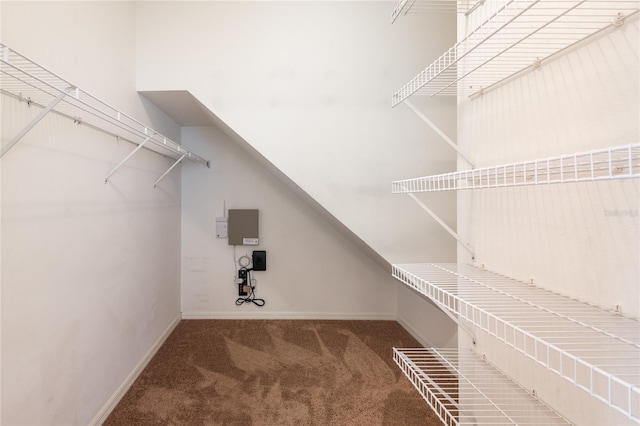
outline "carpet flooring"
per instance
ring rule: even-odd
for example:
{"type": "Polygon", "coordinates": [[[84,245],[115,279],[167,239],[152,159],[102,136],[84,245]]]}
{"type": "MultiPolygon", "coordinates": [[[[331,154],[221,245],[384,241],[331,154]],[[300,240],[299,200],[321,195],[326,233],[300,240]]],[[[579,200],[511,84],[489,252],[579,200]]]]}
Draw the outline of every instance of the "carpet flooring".
{"type": "Polygon", "coordinates": [[[392,347],[420,347],[418,343],[395,321],[227,320],[182,320],[171,335],[105,422],[105,426],[136,425],[362,425],[437,425],[441,423],[392,360],[392,347]]]}

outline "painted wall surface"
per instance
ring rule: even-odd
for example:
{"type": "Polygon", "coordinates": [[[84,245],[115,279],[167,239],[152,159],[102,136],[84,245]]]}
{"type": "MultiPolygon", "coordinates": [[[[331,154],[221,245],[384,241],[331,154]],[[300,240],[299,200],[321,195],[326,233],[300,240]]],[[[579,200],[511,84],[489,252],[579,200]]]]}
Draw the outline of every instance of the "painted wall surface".
{"type": "Polygon", "coordinates": [[[184,318],[318,318],[395,319],[396,300],[395,281],[388,273],[330,225],[235,143],[215,127],[183,128],[182,140],[185,146],[211,158],[211,168],[184,168],[182,179],[182,265],[182,310],[184,318]],[[251,304],[236,307],[237,289],[234,278],[238,266],[234,261],[234,251],[226,239],[216,239],[215,218],[224,215],[223,206],[226,202],[226,209],[259,209],[260,246],[236,246],[236,259],[255,250],[267,250],[267,271],[252,272],[257,284],[257,297],[266,299],[266,305],[261,308],[251,304]]]}
{"type": "MultiPolygon", "coordinates": [[[[171,164],[170,160],[142,149],[105,184],[103,176],[135,147],[131,144],[77,124],[67,118],[50,114],[2,158],[1,180],[2,260],[1,361],[2,425],[76,425],[89,424],[161,335],[180,317],[180,173],[173,173],[154,190],[153,183],[171,164]]],[[[134,92],[134,6],[124,2],[2,2],[2,41],[88,91],[144,121],[162,113],[145,114],[145,106],[134,92]]],[[[38,109],[2,95],[2,142],[6,142],[38,113],[38,109]]],[[[172,133],[180,135],[174,123],[172,133]]]]}
{"type": "MultiPolygon", "coordinates": [[[[399,262],[454,259],[455,244],[448,235],[407,197],[390,194],[390,181],[431,172],[445,172],[455,167],[455,158],[449,147],[404,106],[390,109],[391,95],[422,69],[454,39],[453,19],[415,15],[398,26],[389,24],[394,2],[142,2],[138,4],[137,47],[137,84],[139,90],[188,90],[266,158],[388,261],[399,262]]],[[[444,99],[430,102],[432,119],[450,133],[455,134],[455,101],[444,99]]],[[[448,194],[440,197],[434,208],[455,227],[455,195],[448,194]]]]}
{"type": "MultiPolygon", "coordinates": [[[[458,229],[476,250],[477,262],[494,271],[525,281],[534,278],[537,285],[608,309],[620,306],[623,313],[638,318],[640,314],[640,222],[640,181],[630,180],[484,190],[458,193],[458,229]]],[[[503,86],[470,100],[460,100],[458,114],[459,142],[480,167],[541,158],[635,143],[640,139],[640,42],[638,18],[628,19],[623,27],[603,34],[503,86]]],[[[528,388],[535,389],[541,397],[577,424],[628,424],[629,419],[604,406],[558,377],[530,364],[503,345],[486,336],[478,335],[478,350],[528,388]]],[[[469,261],[467,253],[459,252],[460,261],[469,261]]]]}
{"type": "Polygon", "coordinates": [[[179,142],[180,130],[173,121],[141,96],[136,95],[135,2],[121,1],[93,1],[89,2],[67,1],[9,1],[3,0],[0,4],[2,11],[2,42],[19,53],[33,60],[61,77],[121,111],[149,125],[166,136],[179,142]]]}
{"type": "Polygon", "coordinates": [[[409,287],[402,285],[398,287],[398,305],[397,320],[406,329],[425,347],[446,348],[454,348],[458,346],[457,324],[448,317],[443,311],[438,308],[430,301],[409,287]]]}
{"type": "MultiPolygon", "coordinates": [[[[243,174],[227,169],[218,176],[246,194],[228,194],[211,181],[218,171],[182,166],[185,180],[204,175],[207,186],[185,185],[183,202],[208,202],[209,190],[219,191],[215,200],[183,213],[184,239],[180,242],[180,176],[172,173],[155,192],[150,184],[171,162],[142,150],[105,185],[102,177],[134,147],[51,115],[2,160],[2,424],[87,424],[180,312],[178,280],[183,279],[183,309],[196,315],[212,312],[235,316],[232,256],[229,247],[213,239],[214,218],[221,210],[220,199],[227,199],[227,207],[257,207],[262,211],[263,247],[269,252],[269,271],[257,276],[259,293],[269,304],[266,312],[355,317],[385,316],[394,312],[396,298],[388,275],[256,166],[229,146],[206,146],[211,150],[220,149],[243,174]],[[331,260],[307,267],[308,256],[331,260]],[[266,193],[282,202],[274,207],[266,193]],[[204,276],[215,265],[214,278],[204,276]]],[[[455,156],[408,109],[390,109],[390,95],[450,44],[449,36],[433,39],[433,30],[448,33],[446,20],[426,17],[393,27],[388,23],[392,2],[2,2],[2,41],[69,80],[178,141],[181,136],[177,125],[132,90],[188,89],[297,184],[389,261],[448,261],[456,255],[452,239],[406,197],[390,195],[391,180],[451,170],[455,156]]],[[[435,99],[422,106],[449,134],[455,134],[454,101],[435,99]]],[[[3,140],[35,113],[15,102],[3,99],[3,140]]],[[[455,222],[455,195],[436,195],[432,207],[453,226],[455,222]]],[[[254,307],[245,305],[243,315],[263,315],[254,307]]],[[[204,143],[194,135],[193,146],[204,143]]],[[[186,129],[185,136],[202,131],[186,129]]]]}
{"type": "MultiPolygon", "coordinates": [[[[394,25],[389,24],[394,2],[142,2],[138,4],[138,90],[188,90],[264,156],[367,244],[390,262],[452,261],[455,257],[455,241],[407,196],[390,194],[390,184],[393,180],[449,171],[455,168],[455,157],[449,147],[405,106],[390,107],[390,96],[454,42],[455,17],[450,16],[408,15],[394,25]]],[[[450,99],[431,99],[417,104],[446,133],[455,138],[455,101],[450,99]]],[[[438,314],[433,306],[423,301],[417,306],[410,293],[400,291],[398,316],[407,318],[404,323],[429,335],[432,328],[423,321],[410,325],[408,320],[438,314]]],[[[455,194],[422,194],[421,199],[455,229],[455,194]]]]}
{"type": "MultiPolygon", "coordinates": [[[[0,206],[0,333],[2,328],[2,243],[1,245],[2,237],[2,209],[0,206]]],[[[1,379],[2,371],[1,373],[2,359],[2,339],[0,334],[0,423],[2,418],[2,392],[1,379]]],[[[2,198],[2,161],[0,158],[0,205],[2,198]]],[[[2,32],[2,8],[0,5],[0,35],[2,32]]],[[[0,117],[2,117],[2,104],[0,101],[0,117]]],[[[0,118],[0,127],[2,123],[0,118]]]]}

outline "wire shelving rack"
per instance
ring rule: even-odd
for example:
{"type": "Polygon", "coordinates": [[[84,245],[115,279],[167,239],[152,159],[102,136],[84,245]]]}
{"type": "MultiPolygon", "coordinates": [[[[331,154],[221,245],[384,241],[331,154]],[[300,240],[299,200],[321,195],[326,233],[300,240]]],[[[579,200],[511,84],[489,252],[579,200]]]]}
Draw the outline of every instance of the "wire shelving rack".
{"type": "Polygon", "coordinates": [[[640,0],[509,0],[486,20],[427,67],[392,96],[392,106],[396,105],[413,95],[437,95],[472,96],[488,89],[525,70],[541,66],[544,60],[597,33],[612,26],[622,26],[627,18],[640,11],[640,0]]]}
{"type": "Polygon", "coordinates": [[[470,350],[423,348],[400,349],[394,348],[393,359],[445,425],[492,425],[505,424],[566,425],[571,424],[484,359],[470,350]]]}
{"type": "MultiPolygon", "coordinates": [[[[137,145],[179,161],[185,159],[208,167],[210,162],[181,146],[181,145],[67,81],[45,68],[3,44],[0,44],[0,93],[15,98],[42,109],[41,115],[51,112],[66,116],[79,124],[86,125],[137,145]]],[[[13,145],[3,147],[3,154],[13,145]]],[[[22,132],[26,133],[31,128],[27,128],[22,132]]],[[[32,125],[37,124],[38,119],[32,125]]]]}
{"type": "Polygon", "coordinates": [[[557,374],[640,424],[640,321],[525,283],[472,266],[461,264],[404,264],[392,266],[394,277],[433,301],[442,309],[481,329],[538,364],[557,374]]]}
{"type": "Polygon", "coordinates": [[[476,8],[485,2],[487,0],[400,0],[396,6],[392,13],[392,24],[401,14],[405,15],[409,13],[462,13],[469,14],[476,8]]]}
{"type": "Polygon", "coordinates": [[[434,192],[452,190],[478,189],[580,182],[636,178],[640,177],[640,143],[639,143],[549,158],[436,175],[395,181],[392,184],[392,193],[434,192]]]}

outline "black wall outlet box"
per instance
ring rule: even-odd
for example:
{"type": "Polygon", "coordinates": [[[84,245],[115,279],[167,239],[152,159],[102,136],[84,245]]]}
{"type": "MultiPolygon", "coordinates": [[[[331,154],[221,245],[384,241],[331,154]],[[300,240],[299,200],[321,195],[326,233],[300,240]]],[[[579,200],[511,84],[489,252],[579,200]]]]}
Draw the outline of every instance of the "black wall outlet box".
{"type": "Polygon", "coordinates": [[[255,271],[265,271],[266,269],[266,251],[253,251],[252,256],[252,260],[253,268],[251,268],[255,271]]]}

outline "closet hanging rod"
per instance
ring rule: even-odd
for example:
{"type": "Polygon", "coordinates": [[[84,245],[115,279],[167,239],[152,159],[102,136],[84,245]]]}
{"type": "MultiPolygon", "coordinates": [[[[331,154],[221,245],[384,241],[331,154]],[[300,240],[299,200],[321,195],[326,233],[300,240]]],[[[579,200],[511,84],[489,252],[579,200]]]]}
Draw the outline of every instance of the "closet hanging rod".
{"type": "MultiPolygon", "coordinates": [[[[131,144],[136,145],[136,149],[134,151],[141,145],[145,144],[149,138],[146,139],[141,142],[137,142],[97,126],[85,121],[82,121],[79,117],[66,114],[60,111],[52,110],[48,113],[60,116],[73,121],[77,124],[85,126],[93,130],[115,138],[120,141],[124,141],[131,144]]],[[[22,102],[26,102],[31,105],[44,109],[46,106],[38,103],[30,99],[25,99],[25,98],[6,91],[0,88],[0,94],[7,96],[22,102]]],[[[171,157],[158,151],[153,151],[169,158],[171,157]]],[[[111,172],[107,175],[107,179],[112,174],[111,172]]],[[[112,172],[119,168],[117,165],[112,172]]]]}
{"type": "Polygon", "coordinates": [[[192,162],[209,167],[209,161],[186,149],[174,141],[67,81],[0,42],[0,85],[3,94],[8,94],[15,98],[25,101],[30,105],[42,106],[47,105],[54,99],[71,88],[68,94],[63,95],[61,101],[53,107],[52,111],[74,119],[77,124],[86,124],[137,144],[148,138],[150,143],[143,148],[177,159],[183,156],[192,162]],[[81,117],[76,114],[86,114],[81,117]]]}

